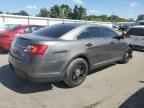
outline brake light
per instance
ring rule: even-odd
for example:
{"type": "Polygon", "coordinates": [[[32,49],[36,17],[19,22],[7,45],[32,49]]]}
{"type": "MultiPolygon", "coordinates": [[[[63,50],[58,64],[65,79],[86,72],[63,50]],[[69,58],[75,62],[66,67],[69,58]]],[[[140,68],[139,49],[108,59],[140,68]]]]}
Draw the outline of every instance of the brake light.
{"type": "Polygon", "coordinates": [[[34,45],[31,45],[27,46],[27,48],[23,51],[31,55],[44,55],[44,54],[46,51],[48,47],[48,45],[45,45],[38,44],[34,45]]]}

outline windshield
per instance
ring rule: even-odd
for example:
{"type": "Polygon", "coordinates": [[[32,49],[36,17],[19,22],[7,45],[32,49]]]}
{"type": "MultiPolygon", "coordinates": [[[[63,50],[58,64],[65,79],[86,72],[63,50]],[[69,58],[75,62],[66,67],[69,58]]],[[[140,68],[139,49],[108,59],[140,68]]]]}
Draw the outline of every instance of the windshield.
{"type": "Polygon", "coordinates": [[[1,28],[8,31],[16,30],[19,26],[15,24],[5,24],[7,25],[2,25],[0,28],[1,28]]]}
{"type": "Polygon", "coordinates": [[[71,25],[59,24],[60,25],[55,25],[49,26],[38,31],[34,33],[34,34],[43,36],[53,38],[57,38],[61,37],[61,36],[75,28],[76,26],[71,25]]]}

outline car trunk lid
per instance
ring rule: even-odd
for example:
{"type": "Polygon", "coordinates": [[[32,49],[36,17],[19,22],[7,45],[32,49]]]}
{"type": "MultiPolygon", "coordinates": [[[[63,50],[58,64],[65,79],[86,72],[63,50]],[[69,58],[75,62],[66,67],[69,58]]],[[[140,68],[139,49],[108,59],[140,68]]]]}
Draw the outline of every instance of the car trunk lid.
{"type": "Polygon", "coordinates": [[[13,42],[11,46],[11,48],[10,53],[16,58],[22,61],[25,61],[28,55],[28,52],[26,52],[27,47],[30,45],[35,45],[40,43],[47,44],[49,43],[47,42],[55,41],[55,39],[45,37],[41,36],[39,36],[31,34],[32,35],[27,35],[16,37],[16,38],[13,42]]]}

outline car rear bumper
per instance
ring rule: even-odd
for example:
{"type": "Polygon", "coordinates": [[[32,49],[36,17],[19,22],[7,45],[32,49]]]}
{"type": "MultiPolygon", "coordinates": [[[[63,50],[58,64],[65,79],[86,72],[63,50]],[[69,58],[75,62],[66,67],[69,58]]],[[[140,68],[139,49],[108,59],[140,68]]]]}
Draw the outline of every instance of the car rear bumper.
{"type": "MultiPolygon", "coordinates": [[[[37,70],[37,68],[33,65],[27,64],[26,64],[23,62],[15,58],[10,54],[9,55],[9,59],[8,57],[9,63],[9,64],[11,68],[15,73],[16,71],[16,74],[20,77],[24,79],[28,79],[33,82],[53,82],[62,81],[64,77],[64,75],[62,74],[60,74],[60,71],[58,74],[51,72],[48,71],[45,75],[39,74],[39,75],[36,73],[35,73],[37,70]],[[33,68],[34,67],[36,68],[33,68]]],[[[40,68],[38,69],[39,71],[40,69],[40,68]]],[[[39,72],[42,73],[42,72],[43,71],[39,72]]],[[[42,68],[41,70],[43,70],[42,68]]]]}

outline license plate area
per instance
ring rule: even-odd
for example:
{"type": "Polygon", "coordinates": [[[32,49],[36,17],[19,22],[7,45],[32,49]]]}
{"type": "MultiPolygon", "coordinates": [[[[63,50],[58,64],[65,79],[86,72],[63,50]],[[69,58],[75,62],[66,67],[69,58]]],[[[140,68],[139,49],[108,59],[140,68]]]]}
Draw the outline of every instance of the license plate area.
{"type": "Polygon", "coordinates": [[[24,53],[24,50],[25,48],[21,46],[17,45],[14,45],[12,51],[12,55],[16,57],[18,59],[22,61],[24,61],[27,55],[25,51],[24,53]]]}

